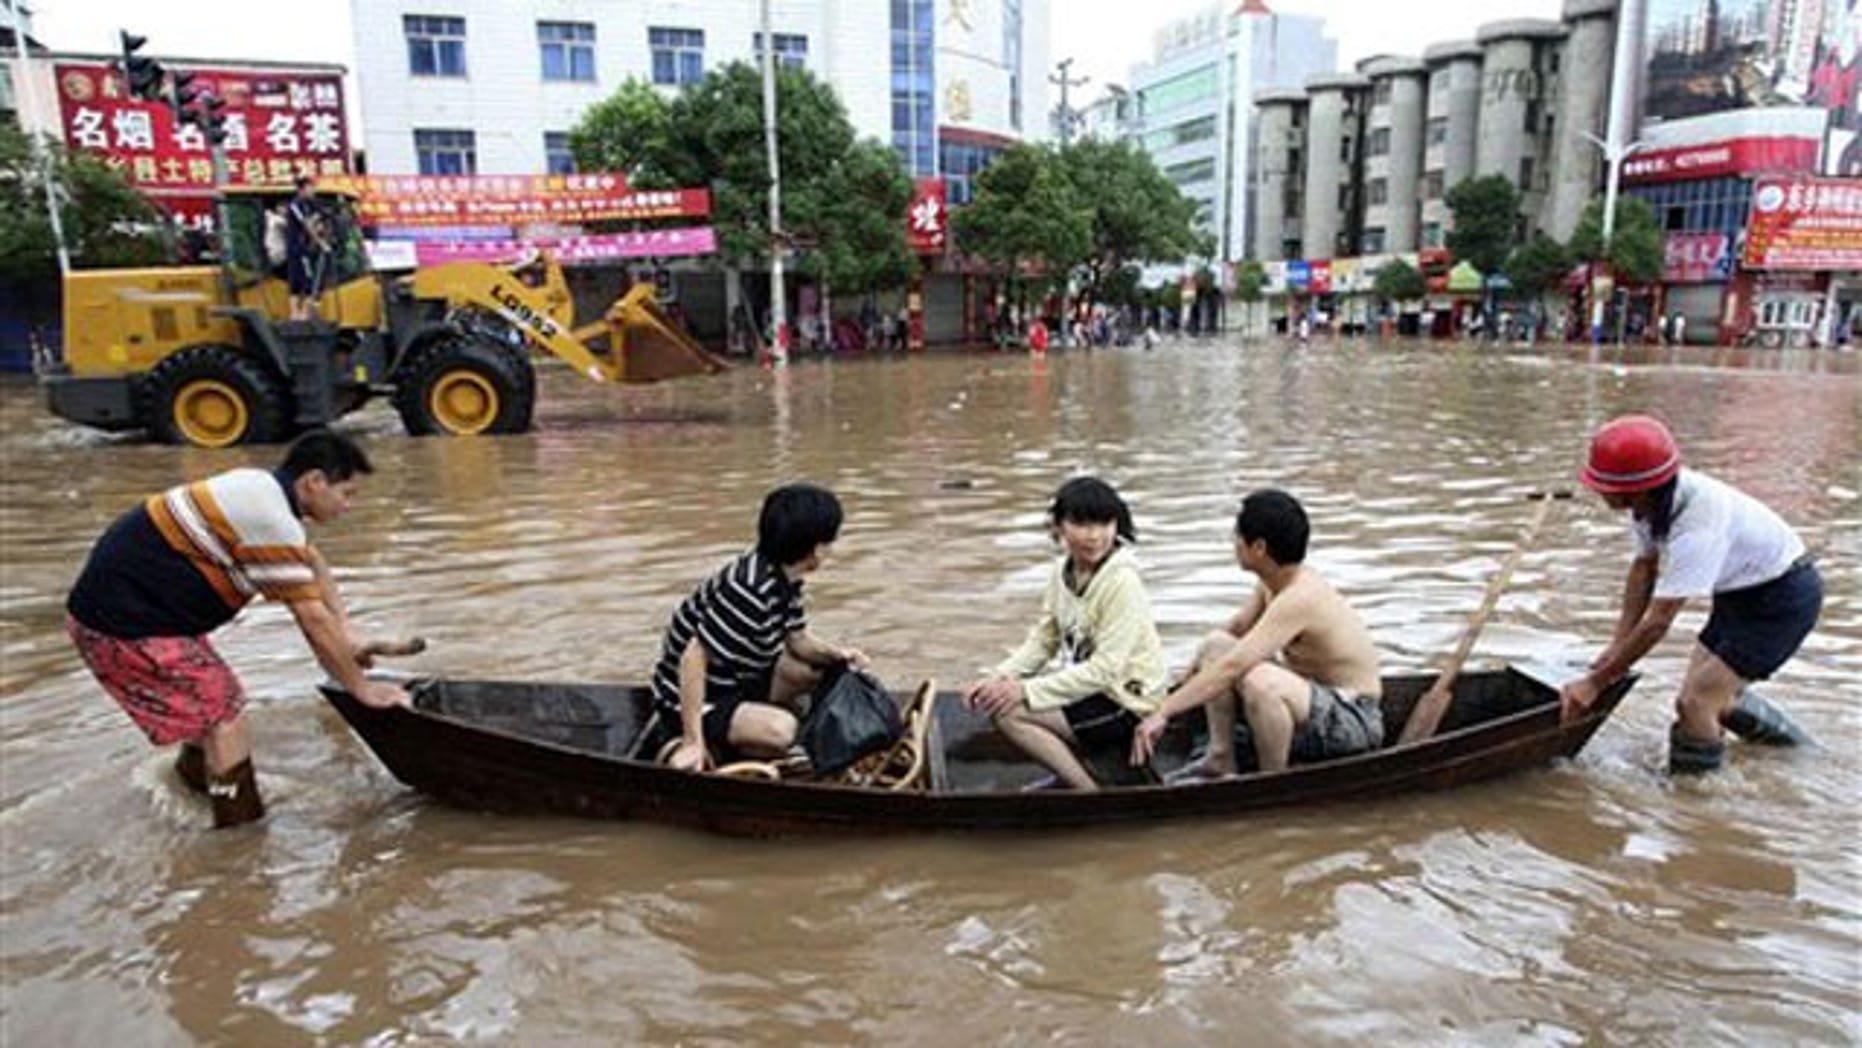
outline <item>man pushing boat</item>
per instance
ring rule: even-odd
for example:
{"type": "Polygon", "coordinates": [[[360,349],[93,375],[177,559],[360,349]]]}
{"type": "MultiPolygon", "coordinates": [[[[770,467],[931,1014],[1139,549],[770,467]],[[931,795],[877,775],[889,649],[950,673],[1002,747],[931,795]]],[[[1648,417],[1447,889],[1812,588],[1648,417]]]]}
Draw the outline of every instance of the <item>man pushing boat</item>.
{"type": "Polygon", "coordinates": [[[250,756],[251,741],[240,681],[210,645],[207,635],[231,620],[256,595],[286,604],[320,664],[350,695],[374,707],[408,704],[403,688],[364,677],[374,647],[356,638],[328,565],[308,540],[302,522],[329,523],[345,514],[371,464],[361,449],[347,437],[317,429],[297,439],[276,471],[241,467],[155,495],[116,519],[98,540],[67,600],[67,631],[94,677],[156,746],[181,744],[176,769],[191,788],[209,795],[216,829],[257,820],[265,814],[250,756]]]}

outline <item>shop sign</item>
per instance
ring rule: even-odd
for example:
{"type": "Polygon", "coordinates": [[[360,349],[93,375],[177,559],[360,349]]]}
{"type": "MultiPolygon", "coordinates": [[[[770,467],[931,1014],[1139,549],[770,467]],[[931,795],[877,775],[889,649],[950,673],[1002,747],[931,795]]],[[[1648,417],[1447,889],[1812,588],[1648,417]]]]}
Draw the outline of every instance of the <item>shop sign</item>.
{"type": "Polygon", "coordinates": [[[1747,268],[1769,270],[1825,271],[1862,269],[1862,180],[1799,176],[1762,178],[1755,181],[1744,258],[1747,268]]]}
{"type": "Polygon", "coordinates": [[[1309,284],[1310,292],[1314,295],[1324,295],[1331,294],[1333,290],[1332,279],[1332,261],[1315,261],[1310,263],[1310,279],[1309,284]]]}
{"type": "MultiPolygon", "coordinates": [[[[341,175],[350,171],[349,138],[345,121],[340,73],[284,69],[255,70],[167,63],[171,71],[194,73],[193,86],[223,101],[228,185],[289,187],[296,178],[341,175]]],[[[190,224],[208,224],[215,185],[210,146],[201,128],[177,122],[167,103],[143,101],[130,95],[115,67],[101,63],[56,63],[54,67],[63,139],[69,148],[98,156],[138,189],[190,224]]]]}
{"type": "MultiPolygon", "coordinates": [[[[458,261],[507,262],[521,258],[530,251],[544,251],[561,264],[570,265],[629,259],[705,255],[716,251],[715,230],[709,226],[596,235],[489,240],[481,239],[400,241],[412,246],[415,263],[423,267],[458,261]]],[[[380,251],[395,251],[399,248],[376,249],[380,251]]]]}
{"type": "Polygon", "coordinates": [[[708,189],[634,190],[619,174],[519,176],[350,176],[319,179],[318,189],[355,194],[357,215],[364,225],[411,227],[490,225],[503,226],[540,223],[567,225],[597,221],[709,216],[711,203],[708,189]]]}
{"type": "Polygon", "coordinates": [[[1671,233],[1666,237],[1663,281],[1670,283],[1696,283],[1725,281],[1730,275],[1732,260],[1729,237],[1723,233],[1671,233]]]}
{"type": "Polygon", "coordinates": [[[934,255],[943,253],[947,240],[949,215],[945,180],[941,176],[915,179],[913,194],[908,214],[908,234],[913,252],[920,255],[934,255]]]}

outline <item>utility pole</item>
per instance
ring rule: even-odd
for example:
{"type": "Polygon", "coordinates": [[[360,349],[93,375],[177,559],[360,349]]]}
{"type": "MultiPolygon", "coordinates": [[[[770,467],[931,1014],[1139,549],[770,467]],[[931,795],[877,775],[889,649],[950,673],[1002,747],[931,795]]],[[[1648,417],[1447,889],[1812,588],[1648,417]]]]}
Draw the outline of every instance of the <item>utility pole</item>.
{"type": "MultiPolygon", "coordinates": [[[[1613,236],[1623,161],[1646,144],[1633,138],[1639,91],[1643,25],[1645,18],[1645,0],[1619,0],[1608,115],[1604,140],[1585,132],[1584,137],[1603,151],[1607,169],[1604,203],[1600,229],[1605,265],[1613,236]]],[[[1619,339],[1624,318],[1619,310],[1618,323],[1619,339]]],[[[1612,299],[1617,296],[1612,284],[1612,299]]]]}
{"type": "Polygon", "coordinates": [[[763,109],[770,185],[768,202],[770,235],[771,282],[772,357],[774,366],[782,367],[787,365],[789,341],[783,271],[783,241],[780,198],[781,186],[778,140],[775,63],[770,0],[761,0],[763,109]]]}
{"type": "Polygon", "coordinates": [[[1071,88],[1085,85],[1090,81],[1090,77],[1071,78],[1068,71],[1076,59],[1070,57],[1055,64],[1057,72],[1049,75],[1048,80],[1060,89],[1060,98],[1057,111],[1062,148],[1067,147],[1070,143],[1073,127],[1078,116],[1069,104],[1069,92],[1071,88]]]}
{"type": "MultiPolygon", "coordinates": [[[[53,233],[61,278],[70,272],[70,260],[64,234],[52,162],[41,135],[35,132],[28,132],[36,161],[39,167],[46,197],[48,219],[53,233]]],[[[35,79],[28,66],[28,55],[19,0],[7,0],[18,59],[18,81],[23,98],[25,112],[36,113],[35,79]]]]}

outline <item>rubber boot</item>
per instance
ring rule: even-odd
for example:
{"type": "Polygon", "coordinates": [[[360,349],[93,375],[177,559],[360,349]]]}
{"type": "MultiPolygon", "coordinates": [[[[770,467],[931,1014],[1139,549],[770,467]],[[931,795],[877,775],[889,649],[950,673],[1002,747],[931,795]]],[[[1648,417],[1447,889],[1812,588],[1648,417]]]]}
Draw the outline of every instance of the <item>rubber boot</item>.
{"type": "Polygon", "coordinates": [[[1723,726],[1745,742],[1773,746],[1802,746],[1811,744],[1811,738],[1784,713],[1756,692],[1748,688],[1741,692],[1735,704],[1724,712],[1720,719],[1723,726]]]}
{"type": "Polygon", "coordinates": [[[265,807],[257,786],[252,761],[246,760],[224,773],[211,776],[208,792],[212,807],[215,829],[231,827],[258,820],[265,815],[265,807]]]}
{"type": "Polygon", "coordinates": [[[1722,766],[1725,748],[1722,742],[1695,739],[1682,734],[1679,724],[1671,727],[1669,769],[1670,775],[1697,775],[1717,770],[1722,766]]]}
{"type": "Polygon", "coordinates": [[[185,742],[180,745],[173,767],[181,780],[193,792],[204,795],[209,791],[207,767],[204,750],[196,744],[185,742]]]}

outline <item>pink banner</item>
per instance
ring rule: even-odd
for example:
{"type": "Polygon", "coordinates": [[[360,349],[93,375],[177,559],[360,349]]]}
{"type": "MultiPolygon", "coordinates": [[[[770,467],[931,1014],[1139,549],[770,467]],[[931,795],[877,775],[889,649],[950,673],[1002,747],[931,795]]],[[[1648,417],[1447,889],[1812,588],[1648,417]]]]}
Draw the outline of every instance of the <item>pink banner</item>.
{"type": "Polygon", "coordinates": [[[706,255],[717,250],[714,227],[705,226],[622,233],[554,238],[420,241],[413,243],[417,264],[423,267],[458,261],[500,262],[513,260],[532,250],[545,251],[563,265],[621,259],[706,255]]]}
{"type": "Polygon", "coordinates": [[[1670,283],[1691,283],[1724,281],[1729,277],[1731,268],[1730,239],[1725,233],[1671,233],[1666,236],[1663,280],[1670,283]]]}

